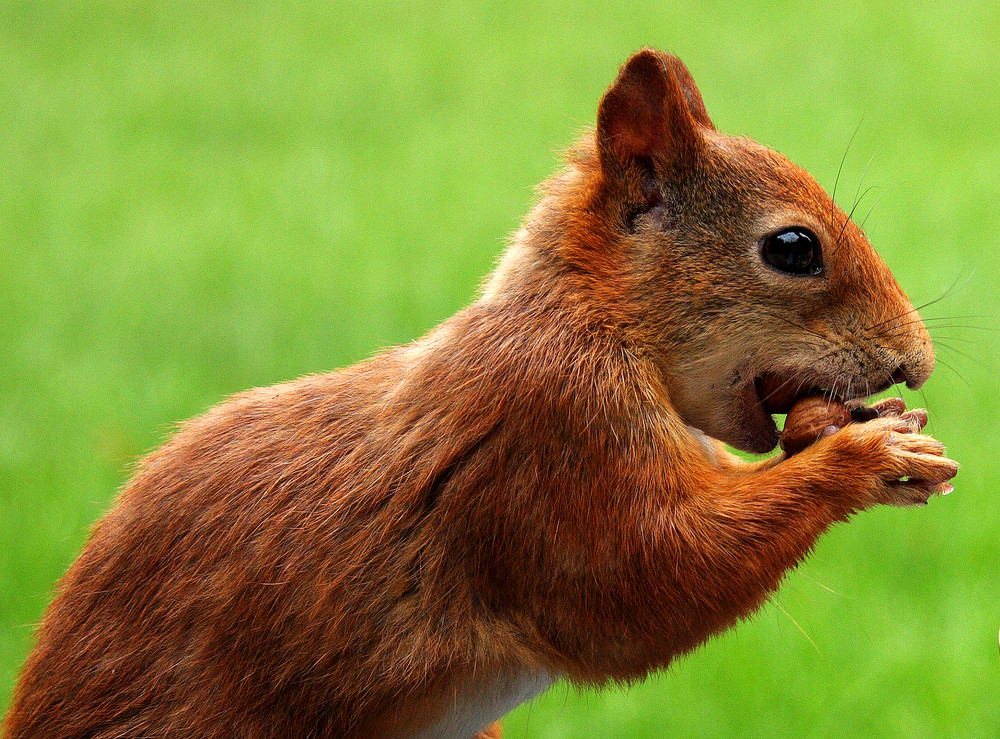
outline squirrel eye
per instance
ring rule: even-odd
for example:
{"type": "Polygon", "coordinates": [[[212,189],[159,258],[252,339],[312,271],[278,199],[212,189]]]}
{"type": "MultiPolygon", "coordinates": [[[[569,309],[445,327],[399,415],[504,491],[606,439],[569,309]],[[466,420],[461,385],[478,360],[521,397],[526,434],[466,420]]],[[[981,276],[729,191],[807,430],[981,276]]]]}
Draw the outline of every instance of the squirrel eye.
{"type": "Polygon", "coordinates": [[[819,240],[810,230],[802,227],[792,227],[766,237],[761,248],[761,256],[764,262],[778,271],[792,275],[819,275],[823,270],[822,256],[819,240]]]}

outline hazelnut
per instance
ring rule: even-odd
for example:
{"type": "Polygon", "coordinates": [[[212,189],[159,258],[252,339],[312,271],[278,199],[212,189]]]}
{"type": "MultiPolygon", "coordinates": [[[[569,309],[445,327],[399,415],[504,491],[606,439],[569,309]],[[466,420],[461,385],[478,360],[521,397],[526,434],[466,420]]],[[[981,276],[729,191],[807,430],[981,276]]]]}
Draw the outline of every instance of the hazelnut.
{"type": "Polygon", "coordinates": [[[852,421],[851,411],[841,402],[829,399],[821,395],[813,395],[801,399],[795,403],[787,415],[783,430],[780,436],[780,446],[789,456],[798,453],[819,439],[829,427],[841,428],[852,421]]]}

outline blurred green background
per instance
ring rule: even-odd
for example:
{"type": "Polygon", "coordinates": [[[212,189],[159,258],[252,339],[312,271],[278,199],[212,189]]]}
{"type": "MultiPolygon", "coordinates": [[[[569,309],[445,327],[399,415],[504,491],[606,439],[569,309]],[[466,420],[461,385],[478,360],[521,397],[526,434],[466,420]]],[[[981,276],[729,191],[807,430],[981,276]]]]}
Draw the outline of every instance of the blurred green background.
{"type": "Polygon", "coordinates": [[[872,184],[859,215],[884,194],[865,228],[916,304],[949,295],[928,308],[942,363],[922,394],[907,394],[908,402],[930,407],[931,429],[963,465],[954,494],[920,510],[877,510],[833,530],[759,615],[637,687],[584,694],[562,685],[507,718],[507,737],[642,736],[790,736],[983,737],[1000,735],[997,469],[999,365],[996,311],[1000,209],[1000,10],[991,2],[693,3],[461,2],[364,4],[348,2],[0,2],[0,385],[0,711],[52,589],[139,454],[159,444],[174,423],[201,412],[234,391],[334,368],[420,335],[470,301],[564,147],[592,122],[599,97],[629,53],[646,44],[672,50],[688,62],[718,127],[753,137],[787,154],[831,188],[852,131],[862,122],[845,161],[837,198],[846,205],[872,184]]]}

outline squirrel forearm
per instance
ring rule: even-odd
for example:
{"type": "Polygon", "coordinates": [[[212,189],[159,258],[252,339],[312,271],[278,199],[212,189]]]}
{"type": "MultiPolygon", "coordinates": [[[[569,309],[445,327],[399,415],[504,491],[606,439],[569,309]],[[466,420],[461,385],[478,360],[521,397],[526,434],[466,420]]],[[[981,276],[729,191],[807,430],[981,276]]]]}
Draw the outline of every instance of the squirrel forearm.
{"type": "Polygon", "coordinates": [[[753,465],[720,469],[698,490],[681,494],[659,531],[660,540],[654,550],[663,556],[662,568],[669,576],[668,585],[675,601],[670,610],[686,616],[676,624],[695,644],[752,612],[776,589],[786,571],[804,558],[828,526],[849,516],[852,507],[844,504],[843,485],[835,481],[849,479],[846,475],[838,475],[823,456],[807,454],[787,459],[781,456],[753,465]]]}
{"type": "Polygon", "coordinates": [[[628,679],[660,667],[751,613],[776,589],[786,571],[805,557],[824,530],[850,513],[850,504],[841,504],[845,490],[830,481],[850,478],[832,453],[808,451],[787,459],[781,455],[760,463],[724,463],[694,447],[674,450],[646,460],[621,478],[615,490],[630,489],[634,493],[626,499],[619,497],[615,515],[598,528],[580,523],[576,529],[563,524],[551,538],[562,545],[548,577],[534,584],[541,592],[560,592],[571,601],[591,606],[552,610],[550,600],[533,617],[556,650],[558,663],[569,676],[586,681],[599,674],[628,679]],[[573,531],[589,531],[589,546],[579,548],[588,538],[569,535],[573,531]],[[580,634],[601,634],[601,639],[578,640],[580,634]],[[621,542],[614,552],[605,545],[608,540],[621,542]]]}

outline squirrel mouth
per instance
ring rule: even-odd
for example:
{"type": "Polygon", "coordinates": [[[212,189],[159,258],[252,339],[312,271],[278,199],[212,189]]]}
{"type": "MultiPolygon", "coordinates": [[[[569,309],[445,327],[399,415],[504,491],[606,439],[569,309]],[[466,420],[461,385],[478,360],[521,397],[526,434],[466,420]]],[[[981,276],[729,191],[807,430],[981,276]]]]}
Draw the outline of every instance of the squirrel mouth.
{"type": "Polygon", "coordinates": [[[744,424],[738,448],[754,453],[761,454],[771,451],[778,444],[779,434],[773,415],[778,414],[787,414],[795,403],[806,396],[822,395],[830,399],[848,403],[866,398],[890,387],[893,383],[884,381],[876,386],[863,380],[846,384],[843,379],[833,380],[812,374],[790,372],[786,373],[764,372],[747,385],[742,399],[744,424]],[[851,392],[852,387],[862,388],[863,392],[851,392]],[[838,386],[847,388],[846,392],[838,390],[838,386]]]}
{"type": "Polygon", "coordinates": [[[777,414],[787,414],[798,400],[808,396],[820,394],[843,402],[864,397],[885,388],[872,389],[863,382],[857,384],[867,392],[863,393],[844,393],[832,389],[843,383],[834,381],[827,382],[817,376],[791,372],[787,373],[765,372],[746,385],[743,397],[744,424],[738,449],[761,455],[772,450],[778,445],[779,433],[773,416],[777,414]]]}
{"type": "Polygon", "coordinates": [[[783,371],[768,370],[758,375],[751,381],[743,381],[728,411],[733,422],[728,428],[722,440],[740,450],[755,454],[767,454],[778,445],[779,433],[774,416],[788,413],[799,399],[814,395],[822,395],[829,399],[860,406],[865,398],[885,390],[893,384],[888,378],[873,382],[868,377],[853,375],[828,375],[811,368],[790,368],[783,371]]]}
{"type": "Polygon", "coordinates": [[[813,384],[801,378],[766,373],[757,377],[753,382],[758,401],[766,414],[787,414],[798,400],[808,396],[821,394],[828,398],[843,401],[850,399],[832,391],[818,384],[813,384]]]}
{"type": "Polygon", "coordinates": [[[861,401],[871,396],[882,392],[896,383],[894,378],[875,383],[862,378],[845,383],[843,378],[834,379],[821,377],[815,374],[795,373],[780,374],[773,372],[765,372],[754,379],[753,386],[759,402],[766,414],[787,414],[798,400],[811,395],[822,395],[828,399],[848,403],[852,401],[861,401]],[[859,387],[863,392],[853,391],[859,387]]]}

